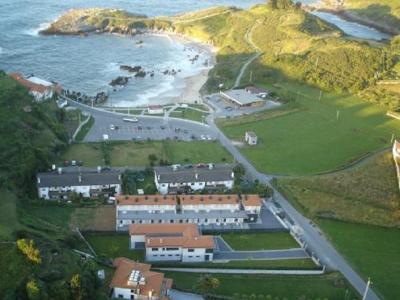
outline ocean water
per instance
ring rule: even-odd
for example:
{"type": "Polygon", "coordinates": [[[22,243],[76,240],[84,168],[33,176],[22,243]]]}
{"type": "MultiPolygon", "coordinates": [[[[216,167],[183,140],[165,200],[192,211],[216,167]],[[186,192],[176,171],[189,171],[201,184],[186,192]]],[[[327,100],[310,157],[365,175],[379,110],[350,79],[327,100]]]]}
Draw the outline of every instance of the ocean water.
{"type": "Polygon", "coordinates": [[[0,0],[0,68],[8,72],[16,71],[25,74],[34,74],[45,79],[59,82],[63,87],[93,95],[101,91],[109,90],[111,104],[115,106],[130,106],[145,105],[152,101],[156,103],[166,103],[170,97],[179,96],[185,86],[183,78],[197,73],[204,68],[203,62],[209,58],[207,54],[165,37],[153,36],[139,36],[131,37],[107,34],[103,35],[91,35],[87,37],[73,36],[40,36],[38,32],[63,13],[72,8],[99,7],[118,8],[151,16],[164,15],[173,15],[184,12],[220,5],[233,5],[247,8],[261,1],[251,0],[204,0],[200,1],[186,0],[67,0],[62,1],[46,0],[0,0]],[[131,79],[128,85],[115,91],[109,86],[109,82],[118,76],[129,76],[130,74],[120,70],[121,64],[142,66],[146,71],[154,71],[155,77],[131,79]],[[177,76],[163,75],[162,71],[173,68],[182,70],[177,76]],[[196,54],[200,54],[200,59],[193,64],[188,59],[196,54]],[[137,40],[142,40],[144,44],[138,45],[137,40]]]}
{"type": "MultiPolygon", "coordinates": [[[[91,35],[87,37],[73,36],[40,36],[38,32],[63,13],[72,8],[99,7],[118,8],[151,16],[171,15],[219,5],[232,5],[245,8],[265,1],[261,0],[145,0],[65,0],[61,1],[47,0],[0,0],[0,68],[8,72],[16,71],[26,74],[34,74],[45,79],[59,82],[63,87],[93,95],[99,92],[108,90],[110,94],[110,104],[116,106],[129,106],[146,105],[151,102],[158,103],[168,102],[170,98],[181,94],[185,86],[184,78],[198,73],[204,68],[203,63],[208,57],[205,52],[200,52],[168,38],[155,36],[142,36],[130,37],[107,34],[103,35],[91,35]],[[149,77],[131,80],[125,88],[114,90],[107,84],[118,76],[130,75],[118,69],[122,64],[143,66],[145,70],[155,72],[154,78],[149,77]],[[177,76],[167,76],[160,73],[166,69],[182,70],[177,76]],[[196,54],[200,54],[200,59],[193,64],[188,59],[196,54]],[[137,45],[137,40],[143,40],[143,45],[137,45]]],[[[387,37],[370,28],[342,20],[329,14],[320,14],[319,16],[337,25],[348,34],[364,38],[380,39],[387,37]]],[[[303,2],[312,2],[316,0],[303,0],[303,2]]]]}

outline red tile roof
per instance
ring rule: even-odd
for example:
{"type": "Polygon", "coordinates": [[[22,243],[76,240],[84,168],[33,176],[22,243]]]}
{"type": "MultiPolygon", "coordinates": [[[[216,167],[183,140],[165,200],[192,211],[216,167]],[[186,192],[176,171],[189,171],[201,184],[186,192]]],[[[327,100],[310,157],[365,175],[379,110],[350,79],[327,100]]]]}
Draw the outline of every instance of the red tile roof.
{"type": "Polygon", "coordinates": [[[22,85],[26,87],[31,91],[37,92],[42,94],[46,92],[50,88],[43,85],[34,83],[23,77],[21,74],[17,73],[10,73],[9,75],[15,80],[19,82],[22,85]]]}

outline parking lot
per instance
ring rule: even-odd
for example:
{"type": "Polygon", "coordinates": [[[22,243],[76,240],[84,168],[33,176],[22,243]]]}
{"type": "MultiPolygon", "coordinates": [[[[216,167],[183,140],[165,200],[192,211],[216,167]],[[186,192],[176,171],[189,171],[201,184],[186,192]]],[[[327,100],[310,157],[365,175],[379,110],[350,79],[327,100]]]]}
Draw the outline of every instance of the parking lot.
{"type": "Polygon", "coordinates": [[[216,139],[216,133],[206,125],[185,120],[181,120],[158,117],[144,117],[146,116],[137,117],[137,122],[128,122],[123,120],[125,116],[107,112],[94,110],[90,112],[95,119],[95,123],[84,139],[85,142],[96,142],[106,140],[134,140],[138,141],[145,140],[164,140],[168,139],[186,141],[196,140],[211,141],[216,139]]]}

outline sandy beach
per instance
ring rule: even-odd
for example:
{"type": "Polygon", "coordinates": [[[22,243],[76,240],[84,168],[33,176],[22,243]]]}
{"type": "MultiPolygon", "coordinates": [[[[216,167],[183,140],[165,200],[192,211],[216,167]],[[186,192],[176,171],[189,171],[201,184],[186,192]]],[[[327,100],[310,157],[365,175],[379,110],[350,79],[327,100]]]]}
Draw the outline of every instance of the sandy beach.
{"type": "Polygon", "coordinates": [[[169,38],[172,42],[176,42],[180,43],[184,45],[188,48],[196,49],[196,51],[202,54],[207,56],[208,62],[208,66],[199,71],[199,73],[194,75],[185,77],[183,78],[185,85],[183,90],[179,96],[171,97],[166,97],[163,102],[167,101],[169,103],[201,103],[202,101],[200,91],[203,86],[206,82],[208,78],[209,71],[213,68],[216,62],[216,55],[217,49],[210,45],[201,42],[192,38],[185,36],[167,32],[159,32],[155,33],[150,33],[150,34],[159,36],[163,36],[169,38]]]}

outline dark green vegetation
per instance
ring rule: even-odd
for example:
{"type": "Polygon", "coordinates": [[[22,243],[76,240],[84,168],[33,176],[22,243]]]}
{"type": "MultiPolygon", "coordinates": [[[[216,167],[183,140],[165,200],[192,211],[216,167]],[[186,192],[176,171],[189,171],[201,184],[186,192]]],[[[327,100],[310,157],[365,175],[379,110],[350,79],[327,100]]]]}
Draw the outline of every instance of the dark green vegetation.
{"type": "Polygon", "coordinates": [[[293,238],[288,232],[279,232],[275,233],[256,233],[234,234],[235,233],[227,234],[223,234],[222,237],[234,250],[242,251],[249,250],[274,250],[279,249],[298,248],[300,247],[293,238]]]}
{"type": "MultiPolygon", "coordinates": [[[[231,275],[213,274],[212,276],[219,280],[220,286],[215,290],[215,294],[233,297],[238,300],[255,299],[277,299],[281,300],[286,299],[292,300],[301,299],[357,299],[355,292],[350,288],[342,277],[338,274],[332,274],[321,276],[278,276],[256,275],[231,275]]],[[[174,283],[178,288],[191,291],[201,275],[190,273],[166,272],[165,276],[174,279],[174,283]]]]}
{"type": "Polygon", "coordinates": [[[361,101],[358,97],[346,96],[340,96],[326,93],[320,94],[319,90],[300,85],[283,83],[279,85],[268,85],[267,88],[278,93],[283,92],[293,98],[297,99],[276,109],[252,115],[219,122],[218,124],[231,139],[243,141],[246,130],[254,131],[259,136],[259,144],[255,146],[244,146],[241,150],[259,170],[269,173],[296,175],[317,173],[336,169],[351,162],[364,155],[390,145],[393,134],[400,135],[398,121],[385,116],[385,110],[361,101]]]}
{"type": "Polygon", "coordinates": [[[357,167],[339,172],[326,175],[297,178],[282,178],[277,181],[278,185],[285,195],[287,195],[299,209],[310,217],[329,218],[352,222],[394,227],[400,227],[400,199],[394,163],[390,152],[387,151],[374,157],[357,167]]]}
{"type": "Polygon", "coordinates": [[[35,173],[40,170],[46,170],[57,157],[67,146],[68,134],[63,125],[65,120],[65,112],[57,108],[54,102],[36,103],[26,89],[1,72],[0,79],[0,154],[1,161],[0,166],[0,237],[1,241],[0,250],[1,261],[0,266],[0,294],[2,299],[67,299],[75,299],[77,293],[81,293],[84,299],[102,299],[105,294],[100,294],[99,289],[101,284],[96,277],[96,265],[81,260],[80,256],[73,252],[72,248],[86,249],[68,228],[70,208],[53,204],[41,204],[31,199],[36,199],[35,184],[35,173]],[[70,281],[73,276],[79,274],[81,285],[71,290],[70,281]]]}
{"type": "Polygon", "coordinates": [[[391,229],[366,225],[361,225],[325,220],[319,220],[320,226],[325,231],[339,251],[350,261],[357,271],[364,275],[365,280],[370,277],[373,282],[373,287],[386,299],[399,299],[400,295],[400,287],[398,283],[398,279],[400,275],[400,229],[391,229]]]}
{"type": "Polygon", "coordinates": [[[94,167],[101,165],[110,165],[115,167],[132,166],[150,166],[152,161],[154,165],[174,163],[203,163],[207,162],[222,163],[222,162],[231,163],[232,159],[231,155],[217,142],[203,142],[195,141],[191,142],[169,141],[150,141],[148,142],[108,142],[105,148],[104,143],[74,144],[63,154],[63,159],[68,160],[82,160],[85,166],[94,167]],[[149,160],[150,155],[154,155],[155,160],[149,160]]]}
{"type": "Polygon", "coordinates": [[[68,136],[59,119],[60,111],[55,108],[50,108],[45,104],[40,104],[32,101],[25,88],[19,85],[12,79],[0,72],[0,137],[1,141],[0,146],[0,188],[5,188],[10,187],[14,184],[25,190],[32,185],[32,180],[36,170],[41,169],[45,169],[59,152],[66,148],[68,136]]]}

